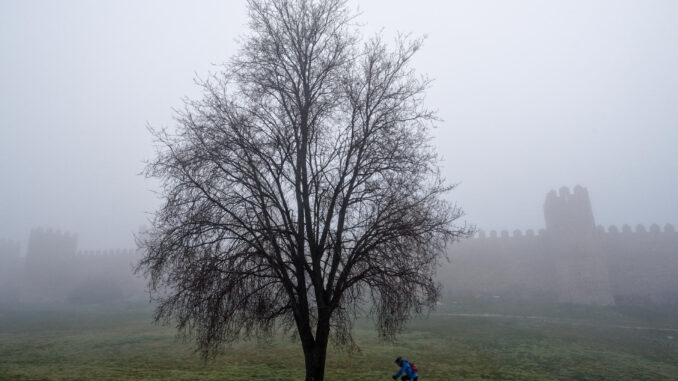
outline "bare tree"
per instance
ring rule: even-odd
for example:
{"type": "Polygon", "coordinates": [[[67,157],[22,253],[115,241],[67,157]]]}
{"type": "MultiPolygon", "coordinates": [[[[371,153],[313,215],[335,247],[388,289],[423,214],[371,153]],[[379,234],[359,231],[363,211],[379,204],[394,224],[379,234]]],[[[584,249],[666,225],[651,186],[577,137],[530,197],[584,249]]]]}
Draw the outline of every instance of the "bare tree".
{"type": "Polygon", "coordinates": [[[198,101],[189,101],[179,114],[177,131],[154,131],[160,146],[156,158],[148,165],[146,175],[161,179],[165,203],[155,215],[152,228],[140,243],[147,251],[138,268],[147,274],[159,303],[155,319],[167,322],[176,321],[179,331],[197,339],[198,347],[205,358],[219,352],[223,344],[254,335],[268,335],[280,327],[297,332],[305,357],[307,380],[323,380],[328,341],[333,337],[338,344],[352,345],[351,326],[362,306],[368,305],[382,337],[394,336],[412,314],[433,306],[440,292],[433,278],[448,243],[469,233],[469,228],[454,225],[462,211],[442,198],[453,187],[445,184],[439,173],[437,157],[431,146],[429,133],[436,116],[422,105],[429,80],[414,73],[409,62],[422,43],[403,36],[390,46],[377,37],[363,42],[354,30],[345,0],[249,0],[250,32],[244,39],[241,51],[221,72],[200,83],[205,95],[198,101]]]}

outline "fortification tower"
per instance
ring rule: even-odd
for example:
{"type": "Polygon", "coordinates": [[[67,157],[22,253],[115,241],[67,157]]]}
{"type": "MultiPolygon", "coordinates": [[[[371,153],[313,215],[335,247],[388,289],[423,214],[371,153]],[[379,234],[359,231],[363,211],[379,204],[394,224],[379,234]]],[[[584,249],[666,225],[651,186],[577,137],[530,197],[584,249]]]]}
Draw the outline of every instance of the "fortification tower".
{"type": "Polygon", "coordinates": [[[560,234],[580,234],[588,232],[593,232],[595,229],[595,222],[588,192],[586,189],[580,186],[575,186],[572,193],[567,187],[561,187],[558,195],[554,189],[547,194],[544,206],[544,214],[546,230],[560,234]]]}
{"type": "Polygon", "coordinates": [[[552,191],[547,195],[544,205],[544,214],[546,226],[545,246],[549,254],[553,256],[553,261],[556,268],[557,286],[560,302],[582,304],[609,305],[615,304],[611,288],[606,260],[600,242],[596,237],[596,229],[591,204],[587,190],[580,186],[575,186],[572,193],[565,187],[560,188],[559,193],[552,191]]]}
{"type": "Polygon", "coordinates": [[[21,293],[21,301],[30,303],[48,301],[59,301],[64,300],[71,287],[74,280],[73,273],[73,262],[77,249],[77,239],[76,235],[53,230],[33,229],[30,234],[27,249],[23,283],[21,293]]]}

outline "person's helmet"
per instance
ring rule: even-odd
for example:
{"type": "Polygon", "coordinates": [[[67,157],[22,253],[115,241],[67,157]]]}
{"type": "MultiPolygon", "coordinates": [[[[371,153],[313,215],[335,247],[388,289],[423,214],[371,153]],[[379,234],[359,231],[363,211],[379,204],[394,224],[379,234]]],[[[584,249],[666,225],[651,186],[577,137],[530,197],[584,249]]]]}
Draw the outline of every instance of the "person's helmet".
{"type": "Polygon", "coordinates": [[[400,364],[402,361],[402,356],[401,358],[400,356],[396,358],[395,361],[396,364],[400,364]]]}

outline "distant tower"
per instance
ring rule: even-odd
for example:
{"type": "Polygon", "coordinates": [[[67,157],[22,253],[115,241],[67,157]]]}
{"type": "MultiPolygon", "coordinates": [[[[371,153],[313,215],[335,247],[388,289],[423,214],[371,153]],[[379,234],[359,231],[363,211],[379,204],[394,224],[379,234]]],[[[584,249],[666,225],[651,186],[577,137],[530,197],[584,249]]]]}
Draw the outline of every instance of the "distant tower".
{"type": "Polygon", "coordinates": [[[614,304],[607,264],[600,242],[597,238],[597,232],[587,189],[577,185],[571,194],[567,187],[562,187],[557,195],[555,191],[548,192],[544,205],[544,214],[546,226],[546,247],[553,257],[556,270],[560,302],[581,304],[610,305],[614,304]]]}
{"type": "Polygon", "coordinates": [[[595,222],[588,192],[586,189],[580,186],[575,186],[572,194],[567,187],[561,187],[557,195],[554,189],[548,193],[544,205],[544,213],[546,229],[553,232],[557,232],[561,234],[574,234],[592,231],[595,229],[595,222]]]}
{"type": "Polygon", "coordinates": [[[58,231],[38,229],[33,229],[29,236],[21,295],[21,301],[30,303],[52,301],[63,301],[71,289],[75,280],[71,275],[74,271],[74,262],[77,249],[77,238],[74,234],[64,233],[58,231]]]}

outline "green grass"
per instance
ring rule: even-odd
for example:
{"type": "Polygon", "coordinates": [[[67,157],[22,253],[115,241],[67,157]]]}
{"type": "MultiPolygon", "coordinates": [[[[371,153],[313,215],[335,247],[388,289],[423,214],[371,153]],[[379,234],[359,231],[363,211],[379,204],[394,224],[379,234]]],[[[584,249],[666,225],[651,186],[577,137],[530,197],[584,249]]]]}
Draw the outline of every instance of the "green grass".
{"type": "MultiPolygon", "coordinates": [[[[327,380],[388,380],[396,370],[392,360],[400,354],[414,360],[421,370],[422,380],[678,380],[678,332],[656,329],[672,319],[646,319],[642,313],[631,313],[620,309],[572,308],[536,306],[466,306],[443,307],[441,313],[493,314],[478,316],[436,315],[413,321],[397,343],[381,343],[365,321],[357,325],[355,335],[361,351],[352,355],[330,349],[327,366],[327,380]]],[[[268,342],[245,342],[233,346],[215,360],[205,363],[193,351],[192,344],[176,341],[174,329],[150,324],[150,312],[145,308],[121,306],[117,308],[42,309],[0,311],[0,380],[303,380],[303,358],[298,343],[286,338],[276,338],[268,342]]]]}

